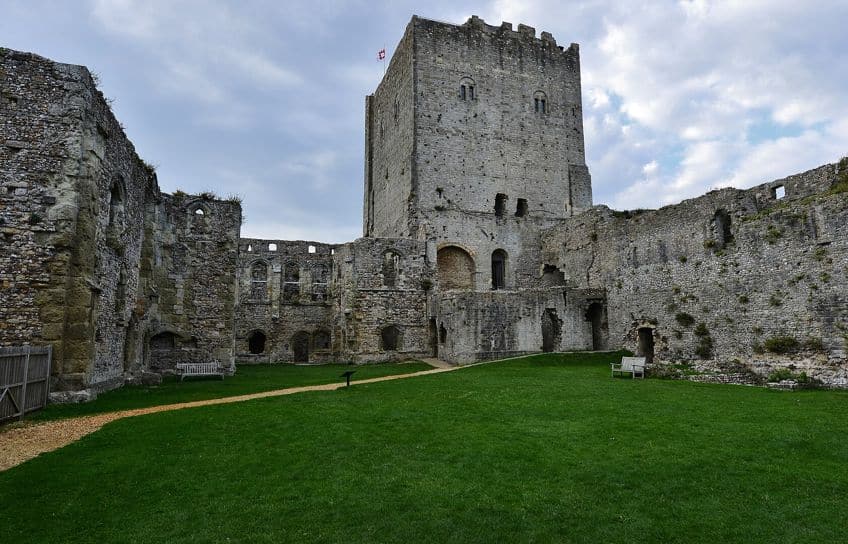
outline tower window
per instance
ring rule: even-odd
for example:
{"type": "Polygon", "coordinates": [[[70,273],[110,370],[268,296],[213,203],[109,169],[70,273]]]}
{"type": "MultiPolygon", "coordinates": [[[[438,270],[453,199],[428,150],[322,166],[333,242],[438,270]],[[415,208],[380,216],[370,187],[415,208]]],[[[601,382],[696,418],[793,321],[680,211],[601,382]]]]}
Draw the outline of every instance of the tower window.
{"type": "Polygon", "coordinates": [[[545,93],[541,91],[537,91],[534,95],[534,109],[535,113],[540,114],[546,114],[548,109],[547,106],[547,99],[545,93]]]}
{"type": "Polygon", "coordinates": [[[517,217],[522,217],[527,214],[528,210],[527,200],[522,198],[518,198],[517,203],[515,215],[517,217]]]}
{"type": "Polygon", "coordinates": [[[496,290],[505,288],[505,278],[507,255],[505,251],[501,249],[497,249],[492,254],[491,262],[492,268],[492,289],[496,290]]]}
{"type": "Polygon", "coordinates": [[[470,78],[466,77],[460,81],[459,96],[460,100],[475,100],[476,98],[475,90],[476,86],[474,81],[470,78]]]}
{"type": "Polygon", "coordinates": [[[507,197],[507,195],[498,193],[496,196],[495,205],[495,213],[496,217],[500,217],[504,216],[507,197]]]}

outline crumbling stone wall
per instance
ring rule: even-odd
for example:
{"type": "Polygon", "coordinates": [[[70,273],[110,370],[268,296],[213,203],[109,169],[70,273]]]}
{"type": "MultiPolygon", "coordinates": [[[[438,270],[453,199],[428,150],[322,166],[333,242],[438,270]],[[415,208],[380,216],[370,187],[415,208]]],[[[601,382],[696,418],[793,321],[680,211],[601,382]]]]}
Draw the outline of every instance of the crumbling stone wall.
{"type": "MultiPolygon", "coordinates": [[[[87,395],[118,386],[135,373],[144,372],[148,361],[143,346],[147,331],[139,327],[147,311],[142,303],[157,287],[140,285],[143,253],[151,236],[189,242],[185,253],[190,260],[209,253],[197,252],[193,233],[179,231],[180,222],[168,223],[155,220],[169,215],[153,171],[137,155],[86,67],[51,62],[35,55],[0,49],[0,161],[3,247],[0,256],[3,286],[0,302],[0,345],[51,343],[54,349],[52,391],[83,391],[87,395]]],[[[235,282],[234,258],[215,268],[220,290],[212,288],[205,296],[193,297],[185,314],[199,323],[208,308],[227,309],[227,281],[235,282]]],[[[232,362],[232,320],[218,332],[225,340],[204,343],[221,360],[232,362]]],[[[234,219],[218,234],[237,240],[241,211],[236,203],[230,214],[234,219]]],[[[167,311],[157,318],[158,322],[169,321],[170,315],[167,311]]],[[[214,334],[201,334],[197,340],[206,340],[214,334]]],[[[200,272],[196,278],[209,282],[200,272]]]]}
{"type": "Polygon", "coordinates": [[[193,195],[179,193],[175,195],[163,194],[159,203],[149,207],[145,223],[145,242],[140,271],[141,291],[135,302],[130,322],[134,334],[127,346],[127,360],[132,370],[174,371],[174,364],[184,362],[217,362],[234,372],[234,349],[235,309],[238,299],[236,279],[238,267],[238,243],[241,220],[241,207],[237,200],[220,200],[209,194],[193,195]]]}
{"type": "Polygon", "coordinates": [[[543,260],[557,265],[569,286],[605,289],[608,308],[611,346],[640,351],[639,329],[647,330],[653,339],[656,362],[697,363],[703,371],[705,360],[715,369],[737,369],[740,362],[763,377],[777,368],[794,368],[834,386],[848,379],[845,362],[848,300],[844,286],[848,272],[848,206],[837,165],[832,164],[746,190],[725,189],[654,211],[616,212],[600,206],[544,233],[543,260]]]}
{"type": "Polygon", "coordinates": [[[406,239],[388,239],[363,238],[339,247],[335,256],[337,294],[335,312],[336,347],[342,359],[360,362],[393,360],[433,355],[433,331],[431,327],[428,297],[435,283],[435,263],[425,243],[406,239]],[[388,327],[396,327],[399,334],[396,345],[386,345],[384,333],[388,327]]]}
{"type": "Polygon", "coordinates": [[[438,357],[456,363],[468,363],[480,360],[514,356],[545,351],[569,351],[592,350],[592,322],[586,317],[589,305],[602,299],[602,292],[589,289],[564,289],[556,287],[505,291],[501,290],[482,293],[456,291],[438,294],[435,303],[438,337],[438,357]]]}
{"type": "Polygon", "coordinates": [[[317,242],[249,239],[241,239],[239,245],[240,250],[239,277],[240,302],[237,311],[236,351],[239,362],[286,362],[317,363],[331,361],[334,355],[332,347],[333,338],[334,254],[337,246],[317,242]],[[265,338],[264,343],[260,351],[259,335],[265,338]],[[255,343],[251,351],[251,337],[255,343]]]}

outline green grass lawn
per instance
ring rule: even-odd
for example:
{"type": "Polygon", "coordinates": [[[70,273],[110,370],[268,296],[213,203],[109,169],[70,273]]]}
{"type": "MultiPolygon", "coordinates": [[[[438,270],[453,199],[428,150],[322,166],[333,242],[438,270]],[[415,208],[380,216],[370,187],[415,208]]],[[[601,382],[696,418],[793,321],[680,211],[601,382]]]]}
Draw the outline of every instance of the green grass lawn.
{"type": "Polygon", "coordinates": [[[0,527],[7,542],[404,542],[720,542],[846,542],[848,530],[848,395],[829,391],[778,392],[757,388],[659,380],[610,379],[606,356],[541,355],[418,378],[118,420],[78,442],[0,474],[0,527]]]}
{"type": "Polygon", "coordinates": [[[189,378],[182,382],[177,377],[166,377],[159,386],[129,386],[101,394],[93,403],[50,405],[45,409],[34,413],[27,419],[38,420],[48,420],[174,403],[210,399],[308,385],[344,382],[340,375],[347,370],[356,370],[351,380],[357,380],[429,370],[434,367],[422,362],[406,362],[359,365],[331,364],[323,365],[292,365],[288,364],[266,365],[238,365],[236,374],[223,380],[219,378],[189,378]]]}

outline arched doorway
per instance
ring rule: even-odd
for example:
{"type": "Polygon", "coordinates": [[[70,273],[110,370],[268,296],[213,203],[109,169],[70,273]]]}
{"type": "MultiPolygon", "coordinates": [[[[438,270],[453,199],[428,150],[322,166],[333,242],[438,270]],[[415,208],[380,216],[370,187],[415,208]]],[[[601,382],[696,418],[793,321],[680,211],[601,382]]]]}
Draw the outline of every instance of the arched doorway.
{"type": "Polygon", "coordinates": [[[248,352],[255,355],[264,353],[266,344],[266,335],[261,331],[252,331],[248,338],[248,352]]]}
{"type": "Polygon", "coordinates": [[[456,289],[463,289],[470,290],[474,288],[474,280],[475,266],[474,261],[470,254],[461,248],[456,246],[447,246],[438,250],[437,257],[437,264],[439,285],[441,289],[445,290],[456,289]]]}
{"type": "Polygon", "coordinates": [[[309,362],[309,334],[304,331],[300,331],[294,335],[292,339],[292,349],[295,362],[309,362]]]}

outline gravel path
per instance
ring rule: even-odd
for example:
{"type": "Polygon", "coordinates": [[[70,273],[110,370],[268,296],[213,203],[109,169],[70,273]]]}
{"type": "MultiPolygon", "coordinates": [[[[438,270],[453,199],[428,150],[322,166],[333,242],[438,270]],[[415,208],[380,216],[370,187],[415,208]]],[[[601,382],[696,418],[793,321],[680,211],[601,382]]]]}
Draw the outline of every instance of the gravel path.
{"type": "MultiPolygon", "coordinates": [[[[4,471],[39,455],[62,447],[100,429],[105,424],[123,418],[165,411],[169,411],[208,405],[223,404],[311,391],[329,391],[344,387],[345,383],[330,384],[296,387],[257,393],[191,402],[156,406],[40,423],[11,426],[6,431],[0,432],[0,471],[4,471]]],[[[424,360],[437,368],[406,374],[384,376],[370,379],[351,381],[351,385],[373,383],[452,371],[460,367],[450,366],[440,361],[428,359],[424,360]]]]}

